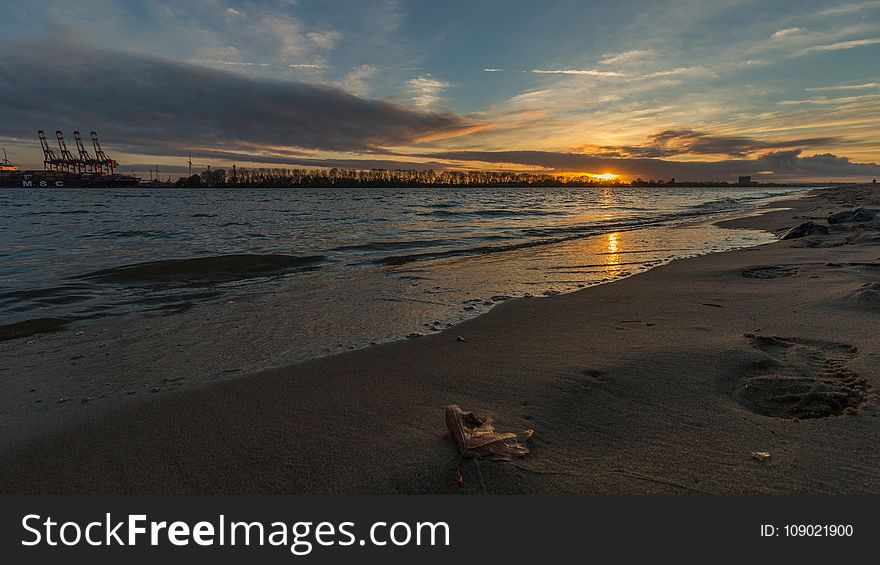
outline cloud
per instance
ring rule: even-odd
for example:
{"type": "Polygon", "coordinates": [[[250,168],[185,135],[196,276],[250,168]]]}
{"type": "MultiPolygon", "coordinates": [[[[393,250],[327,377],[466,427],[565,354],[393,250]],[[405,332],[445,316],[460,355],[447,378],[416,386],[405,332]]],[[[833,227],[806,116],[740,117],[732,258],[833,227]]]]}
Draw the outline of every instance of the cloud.
{"type": "Polygon", "coordinates": [[[219,59],[220,60],[211,61],[212,63],[217,64],[231,66],[255,66],[266,67],[271,66],[267,63],[244,62],[240,61],[231,61],[219,59]]]}
{"type": "Polygon", "coordinates": [[[369,81],[377,74],[378,70],[375,66],[369,65],[361,65],[356,67],[336,82],[335,85],[348,92],[361,96],[365,96],[369,93],[371,89],[369,81]]]}
{"type": "Polygon", "coordinates": [[[798,55],[803,55],[816,52],[823,52],[849,49],[880,44],[880,38],[869,38],[867,39],[863,39],[844,41],[828,44],[813,46],[801,50],[796,53],[798,55]]]}
{"type": "Polygon", "coordinates": [[[713,71],[703,66],[692,66],[688,67],[679,67],[665,70],[657,71],[643,75],[641,78],[645,79],[658,78],[670,76],[687,75],[694,75],[717,76],[713,71]]]}
{"type": "Polygon", "coordinates": [[[324,32],[311,32],[307,34],[307,38],[314,44],[319,47],[325,49],[330,49],[334,47],[338,41],[342,39],[342,34],[336,31],[326,31],[324,32]]]}
{"type": "Polygon", "coordinates": [[[428,74],[414,78],[407,81],[407,85],[413,105],[422,108],[430,107],[437,103],[441,98],[441,93],[451,85],[447,82],[435,79],[428,74]]]}
{"type": "Polygon", "coordinates": [[[794,27],[789,28],[781,29],[772,34],[771,39],[779,39],[790,36],[798,34],[804,32],[803,28],[794,27]]]}
{"type": "Polygon", "coordinates": [[[625,63],[631,62],[635,60],[645,58],[654,55],[655,51],[644,49],[636,49],[614,54],[606,54],[597,62],[600,64],[607,65],[625,63]]]}
{"type": "Polygon", "coordinates": [[[852,3],[821,10],[814,15],[819,16],[837,16],[850,14],[869,9],[876,8],[880,8],[880,1],[874,0],[864,2],[852,3]]]}
{"type": "Polygon", "coordinates": [[[503,69],[495,68],[485,68],[484,67],[483,72],[503,72],[503,69]]]}
{"type": "MultiPolygon", "coordinates": [[[[359,158],[341,159],[288,155],[254,155],[246,153],[223,151],[192,151],[192,158],[199,163],[199,167],[194,165],[194,172],[202,170],[205,164],[211,163],[213,168],[231,168],[231,163],[237,163],[239,169],[261,167],[302,167],[339,168],[365,170],[374,169],[398,169],[411,170],[444,169],[446,165],[437,161],[417,162],[404,159],[365,159],[359,158]]],[[[188,172],[187,165],[159,163],[162,178],[167,174],[188,172]]],[[[155,167],[157,163],[147,163],[125,164],[124,170],[146,171],[155,167]]]]}
{"type": "Polygon", "coordinates": [[[270,41],[279,56],[283,58],[302,58],[306,53],[309,46],[304,38],[299,21],[290,17],[283,17],[272,15],[266,15],[258,22],[248,28],[254,30],[255,37],[263,41],[270,41]]]}
{"type": "Polygon", "coordinates": [[[880,83],[876,82],[869,82],[871,83],[853,84],[848,84],[814,87],[806,88],[807,91],[837,91],[856,90],[880,88],[880,83]]]}
{"type": "Polygon", "coordinates": [[[421,157],[462,162],[476,162],[494,165],[521,165],[558,172],[612,172],[629,177],[687,180],[694,181],[729,180],[741,175],[755,175],[761,173],[764,180],[843,179],[862,179],[880,176],[880,165],[873,163],[854,163],[847,158],[829,154],[803,156],[800,150],[769,152],[753,159],[740,159],[716,161],[676,161],[648,158],[613,158],[582,154],[542,151],[456,151],[428,154],[421,157]]]}
{"type": "Polygon", "coordinates": [[[364,99],[332,86],[264,79],[152,57],[99,50],[72,43],[0,40],[0,103],[5,115],[0,124],[0,136],[31,140],[36,129],[97,130],[116,145],[146,151],[170,147],[182,152],[187,149],[236,147],[256,151],[280,147],[296,147],[336,151],[365,150],[406,144],[431,135],[453,136],[475,125],[454,114],[413,110],[391,102],[364,99]]]}
{"type": "Polygon", "coordinates": [[[549,97],[553,96],[554,91],[550,89],[539,89],[537,90],[531,90],[516,95],[510,98],[509,102],[514,105],[544,103],[549,97]]]}
{"type": "Polygon", "coordinates": [[[880,99],[880,94],[870,94],[866,95],[831,98],[823,96],[808,99],[798,100],[784,100],[779,102],[779,105],[787,106],[807,104],[824,105],[845,105],[867,101],[877,100],[880,99]]]}
{"type": "Polygon", "coordinates": [[[801,157],[802,152],[798,150],[768,153],[757,160],[758,163],[777,174],[795,175],[807,178],[836,178],[866,176],[877,176],[880,172],[880,165],[873,163],[853,163],[850,159],[829,153],[801,157]]]}
{"type": "Polygon", "coordinates": [[[780,141],[765,141],[743,136],[732,136],[714,135],[689,129],[669,129],[649,136],[643,145],[604,146],[597,148],[601,154],[619,157],[643,157],[652,158],[682,155],[717,155],[731,157],[745,157],[758,152],[774,149],[793,148],[805,148],[823,146],[839,142],[838,138],[828,137],[805,138],[780,141]]]}
{"type": "Polygon", "coordinates": [[[242,13],[234,8],[228,7],[230,8],[226,8],[225,13],[229,15],[236,16],[240,16],[243,14],[242,13]]]}
{"type": "Polygon", "coordinates": [[[529,72],[536,74],[576,75],[594,76],[601,77],[621,77],[626,76],[624,73],[612,71],[602,71],[594,69],[534,69],[529,72]]]}

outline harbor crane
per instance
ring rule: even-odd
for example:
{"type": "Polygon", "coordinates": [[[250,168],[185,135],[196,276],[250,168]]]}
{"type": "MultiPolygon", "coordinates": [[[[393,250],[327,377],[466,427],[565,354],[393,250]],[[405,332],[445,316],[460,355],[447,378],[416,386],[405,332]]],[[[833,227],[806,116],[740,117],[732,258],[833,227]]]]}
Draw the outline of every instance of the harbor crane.
{"type": "Polygon", "coordinates": [[[80,156],[80,161],[85,165],[85,169],[90,172],[97,172],[98,167],[96,160],[88,152],[85,148],[80,131],[74,131],[74,137],[78,152],[80,156]]]}
{"type": "Polygon", "coordinates": [[[38,136],[44,156],[44,166],[45,170],[54,171],[58,171],[62,170],[61,165],[61,161],[50,148],[47,139],[43,130],[38,130],[38,136]]]}
{"type": "Polygon", "coordinates": [[[64,171],[69,172],[82,173],[84,168],[83,164],[76,158],[73,155],[68,149],[62,133],[60,130],[56,130],[56,137],[60,151],[64,171]]]}
{"type": "Polygon", "coordinates": [[[95,153],[93,157],[86,149],[79,131],[73,131],[78,155],[74,155],[67,147],[63,134],[60,130],[56,130],[56,135],[60,156],[53,151],[43,130],[38,130],[38,136],[44,157],[44,169],[48,171],[80,174],[87,173],[114,175],[118,166],[118,162],[108,157],[102,148],[96,132],[91,132],[91,138],[95,153]]]}
{"type": "Polygon", "coordinates": [[[101,172],[105,172],[110,175],[115,174],[115,171],[118,166],[118,162],[108,157],[102,149],[96,131],[91,131],[91,137],[95,153],[95,157],[101,172]]]}

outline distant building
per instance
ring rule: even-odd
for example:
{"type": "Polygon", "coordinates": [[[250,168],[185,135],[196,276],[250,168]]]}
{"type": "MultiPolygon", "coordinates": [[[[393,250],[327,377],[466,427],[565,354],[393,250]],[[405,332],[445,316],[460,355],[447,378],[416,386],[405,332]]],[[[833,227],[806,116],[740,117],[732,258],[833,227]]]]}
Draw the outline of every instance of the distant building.
{"type": "Polygon", "coordinates": [[[752,182],[752,177],[750,176],[739,176],[738,179],[738,185],[744,186],[745,185],[750,185],[752,182]]]}

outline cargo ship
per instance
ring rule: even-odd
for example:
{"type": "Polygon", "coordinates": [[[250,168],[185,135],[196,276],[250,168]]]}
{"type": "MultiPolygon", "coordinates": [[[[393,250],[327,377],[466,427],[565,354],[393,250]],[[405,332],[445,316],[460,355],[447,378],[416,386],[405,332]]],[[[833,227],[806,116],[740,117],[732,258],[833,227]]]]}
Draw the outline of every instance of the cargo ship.
{"type": "Polygon", "coordinates": [[[77,156],[69,151],[61,131],[56,131],[59,153],[50,148],[43,130],[38,130],[38,136],[44,156],[44,170],[21,170],[9,161],[5,149],[3,151],[3,160],[0,164],[0,188],[111,188],[132,187],[140,185],[140,178],[116,173],[118,162],[108,157],[102,148],[96,132],[90,132],[94,156],[88,152],[78,131],[73,132],[77,148],[77,156]]]}

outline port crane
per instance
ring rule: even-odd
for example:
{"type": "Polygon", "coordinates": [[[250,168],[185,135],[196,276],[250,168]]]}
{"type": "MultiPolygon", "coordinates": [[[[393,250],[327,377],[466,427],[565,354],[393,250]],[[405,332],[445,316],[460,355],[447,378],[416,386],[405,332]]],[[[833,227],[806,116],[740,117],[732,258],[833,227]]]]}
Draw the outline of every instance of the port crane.
{"type": "Polygon", "coordinates": [[[94,157],[87,151],[79,131],[75,131],[74,135],[78,156],[74,155],[67,147],[63,134],[60,130],[56,130],[56,137],[60,153],[60,157],[52,149],[43,130],[38,130],[38,136],[44,156],[44,169],[48,171],[82,174],[87,172],[98,174],[114,175],[118,166],[118,162],[108,157],[102,148],[96,132],[91,131],[91,138],[94,151],[94,157]]]}
{"type": "Polygon", "coordinates": [[[48,141],[43,130],[38,130],[38,136],[44,156],[44,169],[51,171],[62,171],[62,162],[49,147],[48,141]]]}
{"type": "Polygon", "coordinates": [[[68,149],[62,133],[60,130],[56,130],[56,136],[61,156],[62,165],[65,172],[71,172],[80,173],[84,172],[84,164],[79,161],[68,149]]]}
{"type": "Polygon", "coordinates": [[[80,158],[81,163],[82,163],[87,171],[92,172],[96,172],[98,168],[96,159],[91,156],[85,148],[80,131],[74,131],[74,138],[80,158]]]}
{"type": "Polygon", "coordinates": [[[115,171],[118,166],[118,162],[108,157],[102,149],[96,131],[91,131],[91,137],[95,153],[96,160],[101,170],[98,172],[105,172],[111,175],[115,174],[115,171]]]}

